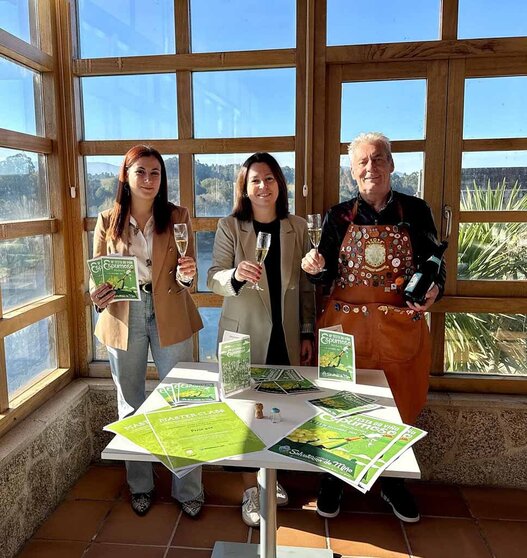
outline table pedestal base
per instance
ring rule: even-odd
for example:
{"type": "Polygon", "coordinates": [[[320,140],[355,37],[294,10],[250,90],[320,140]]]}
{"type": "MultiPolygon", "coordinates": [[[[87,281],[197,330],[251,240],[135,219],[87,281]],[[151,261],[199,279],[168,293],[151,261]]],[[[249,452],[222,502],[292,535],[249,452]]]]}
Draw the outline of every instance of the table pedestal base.
{"type": "MultiPolygon", "coordinates": [[[[253,544],[225,542],[217,541],[214,546],[211,558],[261,558],[260,545],[253,544]]],[[[296,547],[278,546],[276,549],[276,558],[333,558],[333,551],[326,549],[319,549],[296,547]]]]}

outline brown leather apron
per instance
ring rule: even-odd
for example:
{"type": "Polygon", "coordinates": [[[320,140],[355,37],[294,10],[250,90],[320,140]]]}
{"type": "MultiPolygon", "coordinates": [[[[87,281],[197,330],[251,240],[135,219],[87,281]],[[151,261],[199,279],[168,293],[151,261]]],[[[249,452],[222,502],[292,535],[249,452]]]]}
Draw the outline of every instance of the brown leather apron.
{"type": "MultiPolygon", "coordinates": [[[[402,295],[405,282],[414,272],[411,241],[406,227],[394,225],[357,225],[350,223],[340,249],[337,277],[333,291],[317,325],[320,328],[340,324],[345,332],[354,335],[355,341],[356,364],[357,368],[383,369],[385,373],[403,422],[413,424],[426,401],[431,363],[431,347],[428,327],[423,315],[407,308],[402,295]]],[[[353,212],[353,219],[356,214],[356,206],[353,212]]]]}

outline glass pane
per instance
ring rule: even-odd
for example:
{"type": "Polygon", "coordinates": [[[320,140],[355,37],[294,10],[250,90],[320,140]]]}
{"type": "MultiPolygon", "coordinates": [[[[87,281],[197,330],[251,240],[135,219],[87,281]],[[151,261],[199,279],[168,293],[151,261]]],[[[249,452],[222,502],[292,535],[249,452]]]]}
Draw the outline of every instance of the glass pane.
{"type": "Polygon", "coordinates": [[[23,305],[35,300],[52,294],[53,286],[53,275],[51,257],[51,241],[49,235],[43,236],[26,237],[10,240],[4,240],[0,242],[0,284],[2,300],[2,308],[4,312],[23,305]]]}
{"type": "Polygon", "coordinates": [[[458,279],[484,280],[527,280],[527,223],[460,223],[458,243],[458,279]]]}
{"type": "Polygon", "coordinates": [[[518,116],[524,114],[527,103],[527,76],[515,76],[513,77],[481,78],[467,79],[465,83],[464,130],[464,138],[492,138],[523,137],[527,136],[527,120],[518,116]]]}
{"type": "Polygon", "coordinates": [[[39,79],[36,73],[10,61],[0,56],[0,128],[2,128],[35,135],[37,131],[35,98],[36,90],[36,81],[39,79]]]}
{"type": "Polygon", "coordinates": [[[118,139],[158,139],[177,138],[176,83],[176,74],[159,74],[155,75],[131,75],[82,78],[84,132],[86,140],[99,139],[103,140],[118,139]]]}
{"type": "Polygon", "coordinates": [[[502,0],[498,3],[494,0],[459,0],[458,17],[458,37],[462,39],[473,38],[498,37],[513,37],[526,35],[527,5],[524,0],[502,0]]]}
{"type": "Polygon", "coordinates": [[[93,334],[99,315],[91,306],[92,322],[92,327],[93,355],[93,360],[100,361],[108,361],[108,355],[106,347],[104,344],[100,343],[98,339],[93,334]]]}
{"type": "Polygon", "coordinates": [[[55,321],[54,317],[48,317],[6,337],[4,341],[5,348],[8,390],[8,394],[11,399],[20,388],[24,387],[44,374],[57,368],[56,348],[55,344],[56,334],[55,321]]]}
{"type": "Polygon", "coordinates": [[[191,0],[191,38],[192,52],[218,52],[244,50],[256,50],[290,48],[294,48],[296,43],[296,0],[267,0],[263,2],[259,0],[231,0],[227,2],[212,2],[208,0],[191,0]],[[220,27],[222,32],[217,32],[220,27]]]}
{"type": "MultiPolygon", "coordinates": [[[[391,176],[391,185],[394,190],[410,195],[414,195],[421,198],[423,197],[423,152],[417,152],[415,153],[393,153],[395,169],[391,176]]],[[[356,181],[352,179],[351,175],[350,164],[348,155],[341,155],[340,162],[340,178],[339,201],[341,202],[349,200],[357,195],[357,186],[356,181]]]]}
{"type": "Polygon", "coordinates": [[[458,372],[467,372],[483,374],[500,374],[527,375],[527,316],[519,314],[450,314],[446,313],[445,345],[445,366],[447,371],[458,372]]]}
{"type": "Polygon", "coordinates": [[[141,55],[171,54],[175,53],[175,35],[174,0],[157,0],[146,2],[142,0],[112,0],[78,0],[78,19],[80,50],[82,58],[113,57],[141,55]]]}
{"type": "Polygon", "coordinates": [[[193,73],[193,95],[195,138],[222,138],[295,135],[295,70],[291,68],[278,69],[223,71],[193,73]]]}
{"type": "MultiPolygon", "coordinates": [[[[85,158],[86,181],[87,217],[95,217],[100,212],[112,207],[115,197],[120,166],[124,156],[90,156],[85,158]]],[[[167,171],[168,185],[168,197],[171,202],[179,205],[179,160],[177,155],[163,155],[167,171]]]]}
{"type": "Polygon", "coordinates": [[[517,210],[527,210],[527,151],[511,151],[507,152],[477,152],[463,153],[462,163],[461,210],[469,211],[480,210],[496,210],[500,211],[517,210]]]}
{"type": "Polygon", "coordinates": [[[356,2],[348,0],[327,0],[327,46],[351,44],[361,44],[434,40],[439,39],[439,28],[440,0],[400,0],[396,2],[392,0],[378,0],[374,2],[356,2]]]}
{"type": "Polygon", "coordinates": [[[196,235],[197,257],[198,275],[198,291],[203,292],[209,291],[207,288],[207,273],[212,264],[212,254],[215,235],[215,232],[211,231],[205,232],[197,232],[196,235]]]}
{"type": "MultiPolygon", "coordinates": [[[[228,215],[232,212],[234,201],[234,187],[239,168],[251,154],[220,154],[210,155],[203,154],[194,156],[195,196],[196,217],[220,217],[228,215]]],[[[295,208],[295,178],[294,153],[290,152],[272,153],[281,167],[287,182],[288,192],[289,211],[294,214],[295,208]]]]}
{"type": "Polygon", "coordinates": [[[10,0],[0,0],[0,6],[1,20],[0,27],[6,31],[29,43],[31,41],[30,32],[29,0],[20,0],[16,1],[10,0]]]}
{"type": "Polygon", "coordinates": [[[424,139],[425,129],[426,80],[402,80],[343,83],[342,88],[341,142],[349,142],[361,132],[380,131],[391,140],[416,139],[424,139]]]}
{"type": "Polygon", "coordinates": [[[48,193],[45,166],[45,156],[34,153],[4,148],[0,148],[0,221],[7,221],[46,218],[50,217],[48,205],[48,193]]]}
{"type": "Polygon", "coordinates": [[[217,345],[218,325],[221,312],[221,308],[211,307],[203,307],[198,309],[205,327],[199,331],[199,361],[201,362],[212,361],[217,362],[217,345]]]}

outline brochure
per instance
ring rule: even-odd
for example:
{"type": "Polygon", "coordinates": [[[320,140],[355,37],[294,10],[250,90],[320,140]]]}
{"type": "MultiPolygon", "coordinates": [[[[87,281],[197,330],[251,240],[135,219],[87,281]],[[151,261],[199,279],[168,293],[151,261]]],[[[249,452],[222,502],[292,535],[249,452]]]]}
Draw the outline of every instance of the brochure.
{"type": "Polygon", "coordinates": [[[251,383],[250,360],[250,336],[228,331],[224,331],[223,341],[219,343],[218,355],[220,384],[222,392],[222,398],[232,395],[250,387],[251,383]]]}
{"type": "Polygon", "coordinates": [[[126,301],[141,300],[138,278],[137,261],[136,256],[132,256],[110,255],[112,256],[101,256],[87,261],[91,277],[97,287],[104,283],[109,283],[115,291],[115,297],[112,301],[126,301]]]}
{"type": "Polygon", "coordinates": [[[324,398],[309,400],[309,403],[329,414],[337,418],[340,418],[354,414],[363,413],[382,407],[382,406],[376,403],[374,398],[347,391],[340,391],[335,394],[324,398]]]}
{"type": "Polygon", "coordinates": [[[356,415],[337,420],[326,413],[313,417],[280,441],[269,448],[269,450],[291,458],[310,463],[337,476],[353,486],[359,487],[359,482],[366,473],[368,469],[410,427],[364,415],[356,415]]]}
{"type": "Polygon", "coordinates": [[[322,379],[337,380],[355,382],[356,378],[354,342],[353,336],[336,330],[335,328],[323,328],[319,330],[318,345],[318,377],[322,379]]]}
{"type": "Polygon", "coordinates": [[[294,369],[276,368],[267,368],[251,367],[251,376],[254,383],[254,389],[261,392],[279,394],[292,394],[319,391],[319,388],[308,379],[304,377],[294,369]]]}
{"type": "Polygon", "coordinates": [[[179,405],[189,403],[210,402],[219,401],[219,396],[217,387],[214,382],[198,383],[186,383],[179,382],[177,383],[159,386],[155,389],[171,407],[175,407],[179,405]]]}
{"type": "Polygon", "coordinates": [[[423,437],[427,435],[427,432],[411,426],[381,457],[377,459],[375,463],[370,467],[360,482],[362,488],[369,490],[380,475],[390,464],[398,458],[410,447],[423,437]]]}

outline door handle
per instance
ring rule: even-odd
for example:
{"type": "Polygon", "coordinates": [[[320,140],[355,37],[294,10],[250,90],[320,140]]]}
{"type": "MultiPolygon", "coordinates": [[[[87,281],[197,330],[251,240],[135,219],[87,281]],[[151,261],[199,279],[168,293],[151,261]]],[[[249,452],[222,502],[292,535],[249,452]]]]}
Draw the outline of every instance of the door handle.
{"type": "Polygon", "coordinates": [[[445,240],[448,240],[450,237],[452,229],[452,210],[451,206],[447,205],[444,205],[443,210],[443,217],[446,221],[446,229],[445,240]]]}

